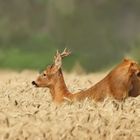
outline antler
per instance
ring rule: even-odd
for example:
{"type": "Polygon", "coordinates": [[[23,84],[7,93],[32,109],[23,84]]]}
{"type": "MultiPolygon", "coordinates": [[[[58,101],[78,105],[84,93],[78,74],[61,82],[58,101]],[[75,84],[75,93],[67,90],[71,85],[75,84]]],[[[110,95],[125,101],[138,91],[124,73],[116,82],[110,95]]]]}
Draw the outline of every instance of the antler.
{"type": "Polygon", "coordinates": [[[63,58],[71,54],[71,51],[70,51],[65,48],[63,52],[61,53],[59,53],[58,49],[57,52],[54,58],[55,67],[56,66],[58,66],[60,68],[62,64],[62,58],[63,58]]]}
{"type": "Polygon", "coordinates": [[[68,51],[66,47],[63,52],[60,54],[62,58],[63,58],[71,54],[71,51],[69,49],[68,51]]]}

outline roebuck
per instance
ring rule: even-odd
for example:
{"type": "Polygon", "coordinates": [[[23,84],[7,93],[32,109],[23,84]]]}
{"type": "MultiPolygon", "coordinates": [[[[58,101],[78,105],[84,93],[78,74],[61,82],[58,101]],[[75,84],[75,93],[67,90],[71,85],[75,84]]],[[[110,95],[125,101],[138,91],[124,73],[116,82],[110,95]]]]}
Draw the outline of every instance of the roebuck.
{"type": "Polygon", "coordinates": [[[72,101],[80,101],[85,99],[86,98],[94,99],[96,101],[100,101],[104,100],[106,96],[111,96],[118,100],[122,100],[129,96],[133,96],[133,92],[137,90],[138,92],[138,86],[134,86],[137,80],[135,79],[140,77],[140,68],[138,64],[134,61],[126,59],[125,59],[117,66],[104,78],[96,84],[94,85],[90,88],[84,91],[83,91],[73,94],[69,91],[65,83],[61,67],[62,65],[62,59],[65,57],[70,55],[70,51],[65,50],[61,53],[57,52],[54,58],[54,64],[51,64],[53,65],[47,67],[43,72],[37,79],[37,80],[31,83],[37,87],[48,87],[52,96],[53,101],[57,103],[59,103],[63,102],[66,98],[72,101]]]}

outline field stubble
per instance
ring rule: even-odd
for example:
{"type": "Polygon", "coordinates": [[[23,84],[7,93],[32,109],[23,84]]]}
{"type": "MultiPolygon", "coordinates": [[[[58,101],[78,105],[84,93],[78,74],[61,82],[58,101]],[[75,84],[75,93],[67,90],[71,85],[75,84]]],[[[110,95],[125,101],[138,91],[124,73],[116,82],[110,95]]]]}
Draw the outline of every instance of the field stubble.
{"type": "MultiPolygon", "coordinates": [[[[0,140],[6,139],[13,140],[20,140],[24,139],[33,140],[64,140],[68,139],[73,140],[92,140],[140,140],[140,96],[136,98],[129,98],[123,102],[118,102],[112,99],[107,98],[104,102],[97,103],[93,101],[86,100],[82,102],[76,102],[74,103],[66,102],[60,106],[57,106],[52,103],[50,94],[48,88],[36,88],[31,85],[31,81],[37,77],[37,72],[31,71],[24,71],[20,73],[9,71],[0,71],[0,140]]],[[[65,80],[70,91],[75,92],[86,89],[104,77],[105,74],[92,74],[84,75],[70,74],[64,73],[65,80]]]]}

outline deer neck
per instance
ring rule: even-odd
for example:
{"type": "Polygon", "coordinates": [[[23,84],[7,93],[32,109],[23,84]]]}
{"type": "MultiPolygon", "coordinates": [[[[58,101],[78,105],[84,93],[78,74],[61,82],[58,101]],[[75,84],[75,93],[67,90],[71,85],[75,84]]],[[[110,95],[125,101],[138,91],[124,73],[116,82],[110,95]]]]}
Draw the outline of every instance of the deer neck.
{"type": "Polygon", "coordinates": [[[57,78],[56,81],[53,86],[50,87],[50,91],[53,99],[54,101],[59,102],[63,101],[65,97],[68,98],[69,98],[70,95],[71,97],[71,93],[69,92],[64,80],[63,74],[61,73],[60,73],[57,78]]]}

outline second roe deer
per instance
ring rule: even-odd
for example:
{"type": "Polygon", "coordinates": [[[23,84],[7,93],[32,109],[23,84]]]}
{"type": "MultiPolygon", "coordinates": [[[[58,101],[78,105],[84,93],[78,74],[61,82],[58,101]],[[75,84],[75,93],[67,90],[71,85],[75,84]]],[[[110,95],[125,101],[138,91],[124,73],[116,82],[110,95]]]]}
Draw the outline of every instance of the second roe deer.
{"type": "Polygon", "coordinates": [[[138,64],[134,61],[126,59],[125,59],[117,66],[104,78],[96,84],[90,88],[84,91],[81,91],[77,93],[73,94],[69,91],[65,83],[61,67],[62,65],[62,59],[67,56],[71,53],[65,49],[62,53],[57,52],[55,57],[54,58],[54,62],[55,63],[50,66],[49,65],[45,71],[37,78],[37,80],[31,83],[37,87],[48,87],[52,96],[53,101],[59,103],[63,102],[66,98],[72,101],[80,101],[85,99],[86,98],[94,99],[96,101],[100,101],[104,100],[106,96],[111,96],[118,100],[122,100],[129,96],[133,96],[135,90],[137,93],[138,86],[139,85],[135,86],[136,80],[136,78],[140,76],[140,68],[138,64]]]}

